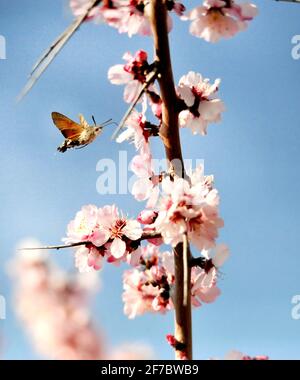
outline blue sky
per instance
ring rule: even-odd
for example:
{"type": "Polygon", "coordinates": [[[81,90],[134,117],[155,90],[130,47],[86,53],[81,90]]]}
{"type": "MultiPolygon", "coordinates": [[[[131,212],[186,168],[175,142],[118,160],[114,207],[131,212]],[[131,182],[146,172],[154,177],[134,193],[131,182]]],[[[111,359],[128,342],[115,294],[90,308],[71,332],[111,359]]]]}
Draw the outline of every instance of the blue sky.
{"type": "MultiPolygon", "coordinates": [[[[300,142],[299,94],[300,90],[300,62],[291,58],[291,38],[300,33],[300,5],[256,0],[261,13],[246,31],[231,40],[212,45],[189,35],[187,23],[176,22],[171,36],[175,80],[192,69],[211,79],[221,77],[220,95],[228,108],[221,124],[210,126],[207,137],[193,137],[187,130],[182,133],[183,151],[186,158],[204,159],[206,174],[213,174],[222,199],[221,212],[226,224],[219,239],[231,247],[231,258],[224,268],[221,282],[222,296],[213,304],[193,311],[195,358],[221,357],[232,348],[251,354],[266,354],[275,359],[300,359],[300,320],[291,319],[291,298],[300,292],[299,214],[300,170],[299,146],[300,142]]],[[[134,154],[132,147],[109,142],[111,132],[107,129],[101,138],[87,148],[62,155],[56,153],[56,147],[63,140],[49,118],[52,111],[62,112],[75,119],[80,111],[88,118],[93,114],[99,122],[110,118],[119,121],[127,108],[122,99],[122,87],[109,85],[106,72],[110,66],[120,62],[124,52],[143,48],[152,54],[151,38],[128,37],[102,25],[84,25],[54,62],[31,93],[18,105],[15,100],[35,60],[49,44],[72,20],[63,0],[42,1],[26,0],[21,1],[0,0],[0,35],[5,36],[7,44],[7,60],[0,60],[1,176],[0,196],[1,214],[0,294],[7,298],[7,319],[0,322],[4,334],[4,358],[39,358],[14,316],[11,306],[11,284],[5,272],[5,266],[14,254],[14,248],[19,240],[29,236],[36,237],[46,244],[59,242],[69,221],[83,204],[92,203],[100,205],[115,203],[131,215],[136,215],[143,206],[128,196],[99,195],[96,190],[96,164],[103,157],[117,160],[119,149],[128,150],[129,157],[134,154]]],[[[112,344],[128,341],[141,341],[152,346],[158,358],[172,358],[173,354],[165,342],[164,336],[172,331],[173,316],[146,315],[130,322],[123,314],[121,270],[107,265],[101,274],[103,286],[94,303],[94,315],[112,344]]],[[[73,270],[72,252],[61,252],[55,259],[67,270],[73,270]]],[[[158,140],[154,148],[157,157],[164,153],[158,140]]]]}

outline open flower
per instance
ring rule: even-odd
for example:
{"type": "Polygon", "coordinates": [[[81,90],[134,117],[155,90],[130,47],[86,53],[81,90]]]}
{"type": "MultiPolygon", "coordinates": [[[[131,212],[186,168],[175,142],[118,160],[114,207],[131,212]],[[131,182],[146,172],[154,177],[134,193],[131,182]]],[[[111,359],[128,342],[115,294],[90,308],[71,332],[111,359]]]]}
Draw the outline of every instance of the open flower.
{"type": "MultiPolygon", "coordinates": [[[[202,305],[202,303],[213,303],[220,294],[220,289],[216,287],[217,281],[217,271],[215,270],[208,273],[203,269],[199,267],[193,267],[191,271],[191,298],[193,307],[198,307],[202,305]]],[[[162,255],[162,264],[168,276],[168,280],[170,284],[174,284],[175,278],[174,259],[174,255],[169,252],[164,252],[162,255]]]]}
{"type": "Polygon", "coordinates": [[[249,3],[237,4],[233,1],[211,0],[205,0],[203,5],[195,8],[186,15],[182,17],[182,19],[191,21],[190,29],[190,33],[195,36],[202,38],[209,42],[216,42],[223,38],[228,38],[232,37],[240,31],[245,30],[247,27],[248,21],[252,20],[258,13],[257,8],[254,4],[249,3]]]}
{"type": "Polygon", "coordinates": [[[116,2],[119,13],[120,11],[122,16],[119,21],[121,21],[117,27],[120,33],[128,33],[128,36],[131,37],[136,34],[145,35],[151,35],[151,28],[148,16],[149,4],[142,0],[117,0],[116,2]]]}
{"type": "Polygon", "coordinates": [[[194,134],[198,134],[207,135],[207,128],[209,123],[215,123],[221,121],[221,114],[225,109],[223,102],[219,99],[216,96],[220,83],[220,79],[218,79],[212,84],[209,83],[209,79],[203,79],[200,74],[190,71],[188,74],[181,77],[177,90],[179,96],[184,102],[187,108],[179,113],[179,123],[181,127],[190,128],[194,134]]]}
{"type": "Polygon", "coordinates": [[[147,71],[149,67],[147,60],[147,54],[144,50],[139,50],[133,56],[128,52],[124,54],[123,59],[127,62],[125,65],[119,64],[113,66],[109,69],[108,74],[108,78],[112,84],[120,85],[125,84],[124,95],[124,99],[127,103],[131,103],[135,100],[142,88],[142,87],[146,80],[147,71]]]}
{"type": "Polygon", "coordinates": [[[94,205],[86,205],[88,206],[83,206],[81,210],[76,214],[75,219],[70,222],[67,228],[67,238],[62,239],[66,244],[70,244],[74,243],[87,241],[93,244],[98,247],[101,246],[107,242],[109,238],[109,231],[100,228],[100,224],[98,212],[98,208],[94,205]]]}
{"type": "Polygon", "coordinates": [[[223,226],[223,222],[218,213],[219,198],[217,190],[212,188],[211,180],[203,175],[201,176],[202,169],[200,166],[191,177],[191,182],[177,177],[172,180],[169,178],[163,178],[162,183],[163,195],[161,196],[158,209],[159,213],[154,223],[157,232],[161,233],[163,239],[165,243],[174,246],[183,241],[183,235],[186,234],[189,241],[193,244],[200,250],[211,248],[215,246],[215,241],[218,235],[218,230],[223,226]]]}
{"type": "Polygon", "coordinates": [[[101,253],[101,250],[93,246],[82,246],[76,250],[75,257],[75,266],[81,273],[90,272],[93,270],[99,270],[102,268],[102,264],[104,256],[105,255],[101,253]]]}
{"type": "Polygon", "coordinates": [[[157,247],[151,244],[150,244],[142,248],[142,261],[140,267],[130,270],[124,272],[123,281],[123,293],[124,311],[127,316],[132,319],[147,312],[155,312],[164,313],[172,308],[172,303],[170,297],[170,285],[167,278],[167,274],[165,269],[161,264],[160,253],[157,247]]]}
{"type": "Polygon", "coordinates": [[[142,235],[142,230],[139,223],[135,220],[132,220],[120,215],[118,209],[114,206],[106,206],[100,209],[99,210],[98,215],[101,222],[101,226],[104,231],[109,235],[109,239],[111,243],[107,249],[107,254],[112,256],[116,259],[120,259],[125,255],[129,248],[130,242],[138,240],[142,235]]]}
{"type": "Polygon", "coordinates": [[[138,264],[139,256],[139,243],[137,242],[142,236],[142,230],[140,224],[137,220],[129,219],[120,213],[115,205],[98,208],[92,205],[88,205],[83,207],[76,215],[75,219],[69,223],[67,231],[67,238],[63,239],[67,244],[71,244],[80,242],[87,243],[76,249],[75,258],[76,267],[82,272],[88,271],[92,269],[99,270],[102,266],[103,257],[110,262],[118,262],[124,259],[132,265],[138,264]]]}
{"type": "Polygon", "coordinates": [[[128,118],[124,124],[125,130],[117,137],[116,142],[121,143],[127,140],[133,142],[135,147],[141,154],[150,156],[149,138],[151,135],[151,131],[147,129],[148,124],[150,124],[146,121],[147,101],[146,96],[143,96],[142,112],[140,113],[135,110],[133,110],[128,118]]]}
{"type": "Polygon", "coordinates": [[[155,175],[153,166],[152,162],[152,158],[151,154],[146,153],[144,154],[136,155],[132,160],[130,165],[131,169],[138,178],[134,183],[131,191],[136,200],[141,201],[147,200],[147,205],[145,207],[152,208],[156,205],[159,195],[159,176],[155,175]]]}
{"type": "MultiPolygon", "coordinates": [[[[123,293],[124,311],[127,316],[132,319],[147,312],[155,312],[164,313],[173,308],[172,296],[175,284],[175,277],[174,254],[168,251],[161,253],[157,247],[152,244],[150,244],[145,247],[141,248],[140,266],[125,272],[123,279],[123,293]]],[[[190,282],[192,303],[193,307],[198,307],[205,303],[213,303],[220,294],[220,290],[217,286],[217,268],[209,272],[202,268],[198,267],[193,267],[191,273],[191,284],[190,282]]]]}
{"type": "MultiPolygon", "coordinates": [[[[134,102],[137,98],[147,80],[148,76],[154,68],[147,62],[148,57],[146,51],[140,50],[133,55],[128,52],[123,55],[123,59],[127,62],[124,65],[118,64],[111,67],[108,72],[108,78],[112,84],[119,85],[125,85],[124,94],[124,98],[125,102],[130,103],[134,102]]],[[[147,96],[142,97],[138,102],[143,102],[143,114],[146,110],[145,105],[148,99],[152,111],[155,116],[159,118],[161,117],[162,107],[162,102],[157,90],[152,83],[148,87],[146,92],[147,96]]]]}

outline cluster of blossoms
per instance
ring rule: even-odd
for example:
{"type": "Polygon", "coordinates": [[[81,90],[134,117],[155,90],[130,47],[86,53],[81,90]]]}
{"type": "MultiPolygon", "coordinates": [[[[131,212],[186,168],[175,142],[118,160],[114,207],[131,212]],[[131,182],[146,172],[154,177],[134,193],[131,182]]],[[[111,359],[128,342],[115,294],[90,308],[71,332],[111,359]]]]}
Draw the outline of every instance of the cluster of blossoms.
{"type": "MultiPolygon", "coordinates": [[[[136,200],[141,201],[147,201],[146,208],[153,208],[157,204],[159,197],[159,186],[163,179],[163,175],[155,173],[152,156],[150,148],[150,137],[159,135],[159,131],[161,123],[161,100],[154,85],[150,85],[142,101],[142,112],[134,110],[127,119],[124,125],[125,129],[118,137],[116,141],[120,143],[126,140],[132,141],[138,153],[133,159],[131,163],[131,169],[137,178],[132,188],[132,193],[136,200]],[[147,106],[147,101],[149,101],[153,112],[160,122],[157,126],[146,119],[147,106]]],[[[177,88],[178,100],[181,110],[179,114],[179,125],[183,128],[190,128],[194,134],[198,133],[203,135],[207,133],[207,128],[209,123],[218,122],[221,118],[221,114],[225,109],[223,102],[216,97],[220,80],[216,80],[214,84],[210,84],[208,79],[203,79],[201,75],[194,72],[190,72],[181,78],[177,88]]],[[[126,53],[124,57],[127,62],[125,65],[119,64],[111,67],[108,73],[109,80],[114,84],[125,84],[124,96],[125,102],[132,102],[136,98],[147,78],[148,73],[152,70],[152,66],[147,62],[148,57],[146,52],[140,50],[133,55],[126,53]]],[[[173,181],[169,187],[177,186],[180,181],[173,181]]]]}
{"type": "Polygon", "coordinates": [[[179,117],[179,125],[184,128],[190,128],[193,134],[198,134],[207,135],[207,127],[209,123],[215,123],[221,121],[221,113],[226,110],[222,101],[216,97],[217,92],[221,81],[218,78],[212,85],[209,83],[209,79],[203,79],[200,73],[190,72],[188,74],[181,77],[177,90],[179,96],[184,102],[187,108],[180,112],[179,117]]]}
{"type": "Polygon", "coordinates": [[[70,276],[60,270],[55,266],[41,253],[35,252],[31,254],[18,255],[13,264],[12,269],[17,284],[15,291],[15,306],[17,314],[23,323],[37,350],[41,354],[54,359],[99,359],[102,354],[102,343],[98,332],[92,322],[87,302],[91,293],[96,286],[95,277],[70,276]]]}
{"type": "Polygon", "coordinates": [[[203,175],[203,167],[199,166],[190,176],[190,180],[179,178],[172,179],[166,178],[162,180],[162,188],[164,193],[159,202],[159,213],[154,223],[155,230],[160,233],[165,243],[175,247],[178,243],[183,242],[183,236],[187,235],[188,240],[200,250],[213,248],[218,234],[218,229],[223,227],[223,221],[219,216],[218,212],[219,198],[217,190],[213,188],[212,177],[207,177],[203,175]]]}
{"type": "Polygon", "coordinates": [[[63,239],[66,244],[72,244],[80,242],[88,242],[77,250],[76,255],[76,266],[82,273],[93,269],[98,270],[101,268],[103,259],[106,258],[108,262],[118,263],[121,261],[126,261],[133,265],[139,262],[140,252],[139,248],[142,231],[139,221],[128,219],[120,213],[116,206],[106,206],[102,208],[98,208],[94,205],[86,205],[76,214],[76,218],[69,223],[67,231],[67,237],[63,239]]]}
{"type": "MultiPolygon", "coordinates": [[[[174,0],[167,0],[167,7],[168,11],[172,11],[183,19],[191,21],[190,29],[190,33],[209,42],[216,42],[223,38],[229,38],[246,29],[248,22],[252,20],[258,13],[257,8],[254,4],[248,3],[237,4],[234,0],[205,0],[203,3],[185,14],[185,7],[181,2],[174,0]]],[[[127,33],[130,37],[136,34],[145,35],[151,35],[151,29],[149,21],[149,1],[143,0],[102,0],[99,5],[95,6],[88,15],[87,20],[93,20],[96,22],[103,22],[117,29],[121,33],[127,33]]],[[[82,16],[85,12],[90,2],[89,0],[70,0],[70,6],[72,11],[75,16],[82,16]]],[[[169,31],[172,27],[172,19],[168,15],[168,21],[169,31]]]]}
{"type": "MultiPolygon", "coordinates": [[[[180,78],[179,83],[177,87],[178,101],[180,109],[179,118],[179,125],[183,128],[190,128],[193,134],[199,134],[206,135],[208,124],[220,122],[221,118],[221,114],[226,110],[224,104],[217,96],[220,83],[220,78],[210,85],[209,79],[205,79],[199,74],[192,71],[180,78]]],[[[121,136],[117,141],[121,142],[130,137],[135,141],[135,145],[137,149],[142,148],[143,154],[145,151],[145,147],[149,142],[149,137],[153,135],[157,135],[159,131],[162,108],[162,102],[157,90],[154,85],[150,84],[143,99],[143,103],[142,112],[133,114],[127,119],[125,127],[130,130],[121,136]],[[146,121],[147,99],[154,114],[159,120],[158,127],[146,121]]],[[[140,50],[133,55],[126,53],[123,58],[128,62],[125,64],[118,64],[111,67],[108,72],[108,78],[112,84],[121,85],[125,85],[124,94],[124,100],[130,104],[136,99],[147,79],[149,74],[153,69],[153,65],[148,63],[148,57],[145,51],[140,50]]]]}
{"type": "MultiPolygon", "coordinates": [[[[124,290],[123,297],[125,314],[131,319],[148,312],[155,312],[164,313],[173,308],[172,296],[175,284],[174,259],[173,254],[169,252],[160,252],[157,246],[150,244],[143,248],[140,265],[136,268],[125,271],[124,276],[124,290]]],[[[216,250],[214,258],[209,258],[209,253],[205,252],[207,259],[202,261],[203,265],[193,267],[191,274],[191,294],[193,306],[198,307],[203,303],[211,303],[219,296],[220,292],[216,285],[217,281],[217,272],[220,267],[228,257],[228,250],[226,246],[220,245],[216,250]]]]}
{"type": "Polygon", "coordinates": [[[257,8],[254,4],[248,3],[237,4],[232,0],[205,0],[202,6],[199,6],[195,8],[182,17],[185,20],[191,20],[190,33],[195,36],[202,38],[208,42],[216,42],[223,38],[229,38],[246,29],[248,22],[252,20],[258,13],[257,8]]]}
{"type": "MultiPolygon", "coordinates": [[[[66,244],[75,244],[82,243],[76,251],[76,266],[81,272],[100,269],[104,259],[112,263],[126,262],[133,266],[139,265],[142,255],[141,242],[146,239],[157,245],[168,244],[174,247],[183,240],[184,235],[200,251],[211,249],[215,247],[219,228],[223,227],[223,221],[218,214],[219,198],[217,190],[213,188],[213,180],[211,176],[204,176],[203,167],[199,166],[190,176],[189,180],[180,178],[167,176],[157,181],[161,183],[162,192],[157,192],[158,198],[157,208],[146,210],[140,214],[136,220],[127,218],[113,205],[100,208],[94,205],[83,206],[67,227],[67,237],[63,239],[66,244]]],[[[156,190],[160,191],[158,185],[156,190]]]]}
{"type": "MultiPolygon", "coordinates": [[[[91,10],[88,16],[88,20],[93,20],[96,22],[104,22],[113,27],[118,29],[119,33],[127,33],[129,37],[130,37],[136,34],[145,35],[151,35],[151,27],[149,21],[149,1],[143,0],[102,0],[99,5],[98,5],[91,10]]],[[[72,11],[75,16],[80,16],[84,14],[90,1],[91,0],[70,0],[70,6],[72,11]]],[[[174,11],[178,16],[182,16],[185,8],[181,3],[175,0],[168,0],[167,5],[168,11],[174,11]]],[[[169,31],[172,27],[172,21],[170,17],[168,19],[169,31]]]]}
{"type": "Polygon", "coordinates": [[[172,296],[175,279],[173,255],[169,252],[160,253],[158,246],[164,244],[174,246],[183,241],[183,235],[201,252],[201,257],[192,269],[191,276],[191,285],[192,304],[197,307],[204,303],[213,302],[221,292],[216,286],[218,270],[228,257],[228,248],[222,245],[216,246],[216,239],[218,235],[218,229],[223,226],[223,222],[218,213],[219,198],[217,190],[213,188],[212,177],[203,176],[203,167],[199,166],[195,171],[190,174],[189,180],[176,177],[166,177],[161,180],[162,191],[156,209],[147,209],[141,212],[136,221],[129,219],[120,214],[116,206],[105,206],[101,208],[92,205],[84,206],[76,215],[75,219],[68,225],[67,236],[64,240],[67,244],[85,243],[76,250],[76,266],[80,271],[97,270],[101,268],[103,259],[113,263],[126,262],[135,267],[124,272],[124,290],[123,297],[125,314],[131,319],[148,311],[164,313],[173,307],[172,296]],[[149,244],[145,247],[140,246],[143,240],[148,240],[149,244]]]}

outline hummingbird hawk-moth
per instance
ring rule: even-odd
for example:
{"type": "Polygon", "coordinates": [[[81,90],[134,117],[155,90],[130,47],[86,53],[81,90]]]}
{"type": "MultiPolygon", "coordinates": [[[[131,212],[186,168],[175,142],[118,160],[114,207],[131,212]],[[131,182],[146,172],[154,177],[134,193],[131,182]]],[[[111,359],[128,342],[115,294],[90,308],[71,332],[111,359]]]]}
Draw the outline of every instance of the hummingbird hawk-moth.
{"type": "Polygon", "coordinates": [[[64,115],[57,112],[52,112],[52,118],[55,125],[60,131],[65,138],[64,142],[56,149],[63,154],[67,150],[73,148],[82,148],[86,146],[95,140],[97,136],[101,134],[103,127],[111,123],[111,119],[99,125],[96,124],[94,117],[92,117],[95,125],[93,126],[89,125],[81,113],[79,116],[79,123],[75,122],[64,115]]]}

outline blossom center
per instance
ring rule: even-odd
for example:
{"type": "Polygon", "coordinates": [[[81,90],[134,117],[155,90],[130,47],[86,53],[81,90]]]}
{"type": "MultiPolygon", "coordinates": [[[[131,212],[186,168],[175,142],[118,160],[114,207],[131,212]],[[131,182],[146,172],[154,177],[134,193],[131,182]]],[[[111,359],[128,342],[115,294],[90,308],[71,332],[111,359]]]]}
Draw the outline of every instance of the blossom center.
{"type": "Polygon", "coordinates": [[[113,238],[122,238],[123,235],[122,230],[126,225],[126,220],[122,219],[120,219],[116,221],[113,227],[110,228],[111,236],[113,238]]]}

